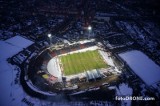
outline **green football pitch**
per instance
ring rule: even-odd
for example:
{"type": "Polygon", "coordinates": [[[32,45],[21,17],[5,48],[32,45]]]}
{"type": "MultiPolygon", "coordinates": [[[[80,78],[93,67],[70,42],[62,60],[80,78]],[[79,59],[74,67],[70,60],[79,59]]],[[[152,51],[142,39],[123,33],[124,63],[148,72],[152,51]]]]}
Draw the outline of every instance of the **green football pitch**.
{"type": "Polygon", "coordinates": [[[81,73],[88,70],[96,69],[105,68],[109,66],[104,62],[104,61],[102,57],[99,53],[98,50],[93,50],[95,51],[90,51],[75,53],[62,56],[60,56],[61,64],[62,62],[63,71],[64,75],[71,75],[81,73]]]}

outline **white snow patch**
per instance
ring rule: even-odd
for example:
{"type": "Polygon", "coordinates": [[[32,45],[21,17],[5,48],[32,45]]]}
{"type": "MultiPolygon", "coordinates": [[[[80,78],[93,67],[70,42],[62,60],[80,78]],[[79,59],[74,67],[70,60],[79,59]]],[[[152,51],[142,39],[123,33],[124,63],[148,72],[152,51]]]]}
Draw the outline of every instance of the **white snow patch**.
{"type": "Polygon", "coordinates": [[[82,49],[75,51],[74,51],[67,53],[59,55],[60,56],[71,54],[76,53],[83,52],[87,52],[85,51],[92,50],[90,51],[95,50],[99,49],[98,48],[97,46],[93,46],[91,47],[90,47],[82,49]]]}
{"type": "Polygon", "coordinates": [[[44,92],[40,90],[35,86],[34,86],[30,80],[28,82],[27,80],[27,85],[33,90],[44,95],[53,96],[57,95],[55,94],[57,93],[45,92],[44,92]]]}
{"type": "Polygon", "coordinates": [[[33,44],[33,42],[20,36],[17,36],[13,37],[9,39],[6,40],[6,42],[18,47],[23,48],[25,48],[32,44],[33,44]]]}
{"type": "Polygon", "coordinates": [[[123,60],[127,62],[127,63],[134,72],[149,86],[151,86],[153,84],[158,82],[159,80],[160,82],[160,76],[159,78],[160,72],[160,67],[156,64],[149,58],[143,53],[140,51],[134,50],[132,51],[121,53],[119,55],[123,60]]]}
{"type": "Polygon", "coordinates": [[[119,92],[117,92],[119,96],[120,95],[125,95],[132,96],[133,91],[132,88],[128,87],[129,86],[123,83],[121,85],[120,83],[118,90],[119,88],[119,92]]]}
{"type": "Polygon", "coordinates": [[[47,69],[50,74],[58,78],[58,81],[61,82],[62,80],[62,75],[59,64],[58,59],[59,58],[54,57],[56,58],[53,58],[48,62],[47,69]]]}
{"type": "Polygon", "coordinates": [[[108,53],[107,55],[107,53],[103,51],[99,51],[99,52],[107,63],[107,64],[111,66],[115,66],[113,62],[113,61],[109,55],[108,53]]]}
{"type": "Polygon", "coordinates": [[[4,41],[0,41],[0,59],[5,59],[16,54],[20,51],[22,50],[22,49],[11,44],[9,44],[4,41]]]}
{"type": "Polygon", "coordinates": [[[1,58],[5,59],[10,57],[14,55],[23,50],[23,48],[25,48],[31,45],[32,43],[33,45],[33,42],[24,38],[19,36],[14,36],[16,37],[13,37],[5,41],[0,41],[0,51],[1,49],[0,54],[0,59],[3,59],[1,58]]]}
{"type": "Polygon", "coordinates": [[[76,92],[69,95],[75,95],[87,92],[85,91],[78,91],[80,92],[76,92]]]}
{"type": "MultiPolygon", "coordinates": [[[[128,87],[129,86],[124,83],[123,82],[120,86],[119,84],[119,88],[116,89],[117,93],[117,95],[122,96],[132,96],[133,90],[132,88],[128,87]]],[[[126,106],[131,106],[131,100],[124,100],[126,101],[122,101],[122,105],[126,104],[126,106]]]]}

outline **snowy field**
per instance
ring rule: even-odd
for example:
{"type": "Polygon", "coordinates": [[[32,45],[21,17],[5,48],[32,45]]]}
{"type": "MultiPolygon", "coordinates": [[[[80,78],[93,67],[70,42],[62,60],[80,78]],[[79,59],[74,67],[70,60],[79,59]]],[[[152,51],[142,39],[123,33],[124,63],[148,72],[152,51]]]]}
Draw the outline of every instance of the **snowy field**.
{"type": "Polygon", "coordinates": [[[31,41],[19,36],[16,36],[14,37],[4,41],[0,41],[0,85],[0,94],[1,92],[0,99],[0,106],[22,106],[23,103],[23,106],[27,106],[26,103],[20,101],[27,96],[25,92],[23,90],[20,84],[20,82],[17,83],[19,84],[15,84],[15,80],[18,75],[19,78],[20,73],[20,69],[16,66],[10,64],[6,61],[7,59],[7,58],[11,57],[21,51],[25,48],[34,43],[34,42],[31,41]]]}
{"type": "Polygon", "coordinates": [[[134,72],[149,86],[150,86],[158,82],[159,80],[160,82],[160,76],[159,78],[160,72],[160,66],[159,66],[156,64],[148,57],[143,53],[140,51],[134,50],[132,51],[121,53],[119,55],[123,60],[127,62],[127,63],[134,72]]]}

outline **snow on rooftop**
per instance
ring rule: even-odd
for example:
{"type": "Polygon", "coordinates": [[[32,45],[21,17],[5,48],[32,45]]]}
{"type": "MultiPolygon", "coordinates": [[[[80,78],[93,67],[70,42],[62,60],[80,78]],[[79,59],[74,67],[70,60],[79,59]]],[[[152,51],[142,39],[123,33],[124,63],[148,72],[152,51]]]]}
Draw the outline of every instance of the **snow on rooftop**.
{"type": "Polygon", "coordinates": [[[160,82],[160,76],[159,78],[160,72],[160,66],[159,66],[156,64],[148,57],[143,53],[140,51],[134,50],[132,51],[121,53],[119,55],[123,60],[127,62],[127,63],[134,72],[149,86],[153,85],[153,84],[158,82],[159,80],[160,82]]]}
{"type": "MultiPolygon", "coordinates": [[[[122,95],[127,96],[132,96],[133,90],[133,89],[129,87],[129,86],[124,83],[122,83],[122,85],[121,83],[117,89],[116,87],[117,95],[122,96],[122,95]]],[[[125,103],[126,105],[127,106],[131,106],[131,100],[126,100],[125,102],[124,100],[124,104],[123,103],[123,101],[121,105],[124,105],[125,103]]]]}
{"type": "MultiPolygon", "coordinates": [[[[84,44],[90,42],[94,42],[95,40],[96,39],[91,39],[89,40],[85,40],[72,43],[69,43],[69,45],[72,45],[80,43],[80,44],[84,44]]],[[[63,40],[67,43],[69,41],[65,40],[63,40]]]]}
{"type": "Polygon", "coordinates": [[[0,59],[4,58],[8,58],[8,57],[12,56],[17,53],[22,49],[11,44],[9,44],[4,41],[0,41],[0,59]]]}
{"type": "Polygon", "coordinates": [[[33,42],[20,36],[17,36],[13,37],[9,39],[6,40],[6,42],[7,42],[18,47],[25,48],[32,44],[33,44],[33,42]]]}
{"type": "Polygon", "coordinates": [[[132,96],[133,91],[132,88],[131,88],[127,85],[125,83],[121,83],[123,84],[120,84],[118,90],[119,88],[119,92],[117,92],[119,96],[120,95],[127,95],[132,96]]]}
{"type": "Polygon", "coordinates": [[[0,41],[0,51],[1,49],[0,54],[0,59],[3,59],[1,58],[5,59],[10,57],[14,55],[23,50],[23,48],[25,48],[29,46],[35,42],[33,42],[31,41],[19,36],[17,36],[10,38],[11,39],[7,39],[6,41],[0,41]]]}

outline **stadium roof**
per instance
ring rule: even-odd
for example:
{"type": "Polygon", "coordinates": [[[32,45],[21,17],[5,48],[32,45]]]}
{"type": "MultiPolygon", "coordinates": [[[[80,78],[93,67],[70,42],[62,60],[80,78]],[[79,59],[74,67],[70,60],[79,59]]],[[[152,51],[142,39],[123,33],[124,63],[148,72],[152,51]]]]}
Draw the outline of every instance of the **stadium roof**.
{"type": "Polygon", "coordinates": [[[91,80],[96,79],[101,77],[99,70],[93,69],[95,70],[90,71],[86,71],[86,75],[88,80],[91,80]]]}

